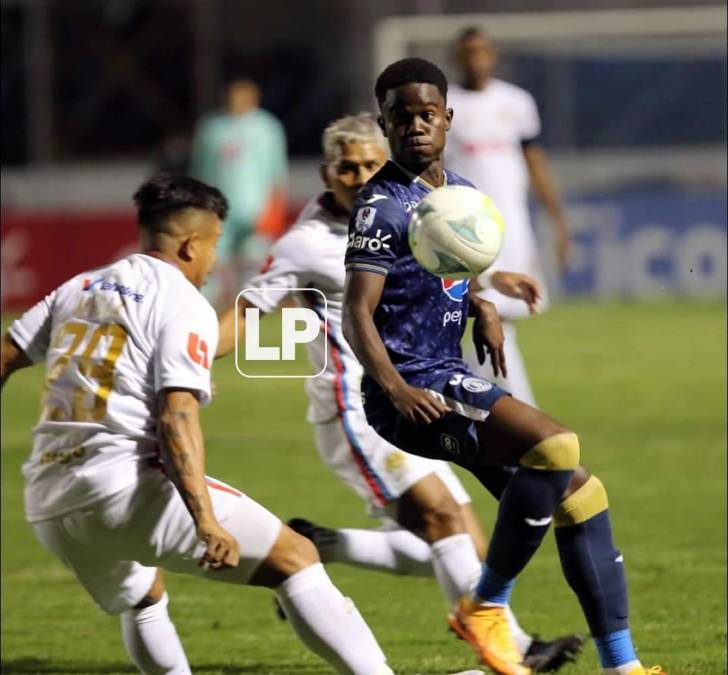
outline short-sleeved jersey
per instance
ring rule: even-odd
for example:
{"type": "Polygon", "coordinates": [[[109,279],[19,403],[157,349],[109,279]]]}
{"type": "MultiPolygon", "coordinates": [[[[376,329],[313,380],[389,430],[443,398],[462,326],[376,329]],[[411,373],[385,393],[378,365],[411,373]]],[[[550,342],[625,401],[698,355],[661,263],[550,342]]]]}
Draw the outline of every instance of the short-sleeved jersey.
{"type": "Polygon", "coordinates": [[[47,519],[89,505],[133,484],[158,456],[157,427],[157,393],[166,388],[182,388],[196,391],[203,405],[210,400],[210,368],[218,342],[218,321],[214,309],[175,266],[150,256],[135,254],[109,265],[79,275],[66,282],[12,324],[8,333],[33,362],[45,361],[46,377],[40,419],[34,430],[34,446],[30,457],[24,465],[26,517],[31,521],[47,519]]]}
{"type": "Polygon", "coordinates": [[[540,133],[540,120],[534,99],[528,92],[512,84],[496,79],[491,79],[482,91],[470,91],[456,85],[450,87],[448,93],[448,105],[452,107],[454,114],[445,152],[445,164],[447,168],[467,177],[478,189],[492,197],[499,208],[505,212],[510,210],[512,205],[524,206],[527,202],[529,182],[527,169],[521,145],[536,138],[540,133]]]}
{"type": "MultiPolygon", "coordinates": [[[[446,281],[428,272],[415,260],[408,243],[408,226],[413,208],[434,188],[390,160],[367,184],[358,198],[351,215],[345,265],[348,271],[363,271],[386,275],[381,298],[373,319],[393,364],[408,383],[423,387],[436,373],[462,366],[460,345],[468,313],[468,281],[446,281]]],[[[445,171],[446,184],[472,186],[469,182],[453,173],[445,171]]],[[[365,394],[372,382],[365,376],[362,388],[365,394]]]]}
{"type": "Polygon", "coordinates": [[[306,346],[315,372],[323,371],[320,376],[306,380],[306,389],[309,400],[308,421],[314,423],[328,422],[343,410],[361,408],[360,393],[361,367],[343,336],[341,328],[341,314],[345,273],[344,266],[348,227],[348,212],[342,212],[335,203],[331,193],[326,192],[308,203],[290,230],[274,244],[262,271],[246,284],[245,299],[266,312],[272,311],[289,292],[290,288],[311,288],[319,290],[327,298],[326,309],[320,294],[298,292],[294,294],[299,304],[316,310],[323,322],[325,310],[328,324],[327,343],[315,339],[306,346]]]}

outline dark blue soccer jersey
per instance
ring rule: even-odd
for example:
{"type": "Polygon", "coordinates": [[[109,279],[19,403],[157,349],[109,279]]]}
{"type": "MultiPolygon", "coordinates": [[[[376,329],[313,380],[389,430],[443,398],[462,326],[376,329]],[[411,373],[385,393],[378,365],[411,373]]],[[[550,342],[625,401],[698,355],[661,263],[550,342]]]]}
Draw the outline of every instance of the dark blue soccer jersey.
{"type": "MultiPolygon", "coordinates": [[[[386,276],[381,301],[372,317],[393,364],[407,382],[414,386],[423,387],[437,374],[445,370],[464,369],[460,345],[468,313],[468,281],[449,281],[441,279],[422,268],[413,256],[408,243],[408,225],[413,209],[433,188],[420,178],[415,177],[390,160],[370,180],[361,193],[352,212],[346,256],[346,269],[378,273],[386,276]]],[[[468,181],[446,170],[446,184],[473,186],[468,181]]]]}

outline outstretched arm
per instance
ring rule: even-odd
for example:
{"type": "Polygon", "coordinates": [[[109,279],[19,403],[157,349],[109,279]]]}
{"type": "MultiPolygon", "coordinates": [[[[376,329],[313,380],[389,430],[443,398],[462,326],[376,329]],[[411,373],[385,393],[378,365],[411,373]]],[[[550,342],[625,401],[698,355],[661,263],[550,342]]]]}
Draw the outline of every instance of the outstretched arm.
{"type": "Polygon", "coordinates": [[[349,270],[346,275],[343,305],[343,327],[344,336],[367,373],[373,378],[388,395],[399,412],[411,422],[423,422],[428,423],[436,420],[448,411],[447,407],[424,390],[409,386],[394,367],[373,321],[373,316],[380,300],[385,279],[383,275],[366,271],[349,270]]]}
{"type": "Polygon", "coordinates": [[[0,360],[0,387],[2,387],[11,374],[17,370],[33,365],[33,362],[17,344],[7,332],[2,338],[2,342],[0,360]]]}
{"type": "Polygon", "coordinates": [[[530,314],[536,314],[538,310],[538,301],[543,297],[543,290],[540,283],[529,275],[515,272],[497,271],[492,272],[489,270],[477,277],[473,290],[475,291],[492,287],[500,293],[508,297],[522,300],[527,304],[530,314]]]}
{"type": "Polygon", "coordinates": [[[218,346],[215,359],[225,356],[234,350],[236,337],[236,320],[237,322],[237,336],[239,340],[243,338],[245,330],[245,310],[248,308],[256,308],[256,306],[243,298],[236,304],[218,314],[219,328],[219,335],[218,346]]]}
{"type": "Polygon", "coordinates": [[[226,566],[235,567],[239,560],[239,549],[237,541],[217,523],[205,477],[205,447],[199,416],[199,403],[196,395],[192,390],[167,388],[159,393],[159,416],[158,433],[167,472],[182,498],[195,523],[199,539],[207,544],[207,549],[200,562],[201,566],[206,564],[213,569],[219,569],[226,566]]]}

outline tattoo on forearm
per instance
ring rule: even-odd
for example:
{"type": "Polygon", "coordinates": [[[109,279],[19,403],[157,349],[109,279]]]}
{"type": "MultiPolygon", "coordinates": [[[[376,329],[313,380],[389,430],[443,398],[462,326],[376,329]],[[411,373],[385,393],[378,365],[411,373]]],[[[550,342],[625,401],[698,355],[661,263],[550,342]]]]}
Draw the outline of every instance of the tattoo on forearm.
{"type": "Polygon", "coordinates": [[[204,498],[202,495],[196,494],[186,490],[183,495],[184,500],[188,508],[193,515],[199,515],[205,513],[206,509],[205,510],[204,498]]]}
{"type": "Polygon", "coordinates": [[[168,461],[169,475],[183,498],[191,514],[196,517],[206,512],[206,494],[200,493],[200,488],[204,489],[204,451],[196,417],[185,411],[168,409],[160,416],[159,427],[160,441],[168,461]]]}

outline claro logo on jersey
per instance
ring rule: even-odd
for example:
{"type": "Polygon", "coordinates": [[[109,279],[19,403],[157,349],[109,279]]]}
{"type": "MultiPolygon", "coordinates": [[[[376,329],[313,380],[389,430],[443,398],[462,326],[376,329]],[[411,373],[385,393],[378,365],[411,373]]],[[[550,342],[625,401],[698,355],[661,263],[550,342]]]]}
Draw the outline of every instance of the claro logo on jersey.
{"type": "Polygon", "coordinates": [[[392,235],[388,234],[383,235],[379,227],[371,237],[363,234],[351,233],[348,240],[347,249],[368,250],[375,253],[383,249],[391,249],[390,242],[392,235]]]}
{"type": "Polygon", "coordinates": [[[95,290],[116,292],[123,297],[129,297],[138,303],[142,302],[144,295],[132,289],[117,282],[107,280],[101,277],[93,280],[88,277],[83,280],[82,291],[90,291],[95,290]]]}

